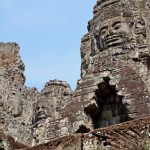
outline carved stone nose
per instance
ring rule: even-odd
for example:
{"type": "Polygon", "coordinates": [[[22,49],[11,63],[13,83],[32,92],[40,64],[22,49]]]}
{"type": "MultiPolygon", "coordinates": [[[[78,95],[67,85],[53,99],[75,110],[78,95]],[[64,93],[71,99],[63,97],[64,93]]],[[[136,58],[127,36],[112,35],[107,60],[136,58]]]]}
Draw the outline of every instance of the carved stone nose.
{"type": "Polygon", "coordinates": [[[114,32],[113,28],[111,26],[109,29],[109,33],[111,36],[114,32]]]}
{"type": "Polygon", "coordinates": [[[107,38],[111,35],[110,30],[108,30],[105,36],[107,38]]]}
{"type": "Polygon", "coordinates": [[[40,112],[42,109],[42,107],[40,107],[39,110],[40,112]]]}

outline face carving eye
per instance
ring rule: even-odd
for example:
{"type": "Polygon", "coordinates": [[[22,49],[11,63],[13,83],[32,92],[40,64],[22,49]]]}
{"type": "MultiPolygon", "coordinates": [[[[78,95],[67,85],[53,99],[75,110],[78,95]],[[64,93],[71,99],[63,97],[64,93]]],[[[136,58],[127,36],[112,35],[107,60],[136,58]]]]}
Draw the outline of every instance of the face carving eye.
{"type": "Polygon", "coordinates": [[[142,19],[141,21],[141,25],[144,26],[145,24],[144,20],[142,19]]]}
{"type": "Polygon", "coordinates": [[[103,35],[104,35],[108,32],[106,30],[102,30],[101,33],[103,35]]]}
{"type": "Polygon", "coordinates": [[[144,20],[138,20],[136,24],[136,27],[139,28],[140,28],[145,25],[145,24],[144,20]]]}
{"type": "Polygon", "coordinates": [[[112,26],[114,30],[119,30],[121,27],[121,23],[122,22],[118,21],[114,23],[113,22],[112,26]]]}
{"type": "Polygon", "coordinates": [[[136,28],[141,28],[142,27],[140,22],[139,21],[136,25],[136,28]]]}
{"type": "Polygon", "coordinates": [[[114,30],[116,30],[120,29],[120,25],[118,25],[114,27],[114,30]]]}
{"type": "Polygon", "coordinates": [[[102,28],[101,29],[100,34],[101,36],[106,35],[108,31],[108,27],[104,27],[102,28]]]}
{"type": "Polygon", "coordinates": [[[39,108],[41,107],[37,107],[37,110],[41,109],[39,108]]]}

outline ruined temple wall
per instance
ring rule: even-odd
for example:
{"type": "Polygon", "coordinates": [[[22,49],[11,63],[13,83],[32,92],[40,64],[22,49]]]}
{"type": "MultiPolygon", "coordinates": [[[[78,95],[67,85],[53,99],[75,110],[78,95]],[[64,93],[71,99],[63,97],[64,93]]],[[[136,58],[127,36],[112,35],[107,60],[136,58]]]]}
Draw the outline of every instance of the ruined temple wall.
{"type": "MultiPolygon", "coordinates": [[[[45,86],[40,94],[36,88],[28,88],[23,84],[25,83],[24,70],[25,68],[20,56],[19,51],[19,45],[15,43],[0,43],[0,83],[1,81],[0,88],[0,128],[4,133],[9,135],[13,137],[18,141],[26,145],[32,145],[41,143],[45,142],[51,138],[53,138],[66,134],[62,129],[62,121],[59,128],[55,125],[57,120],[61,120],[60,110],[65,108],[70,102],[70,96],[72,92],[71,88],[65,81],[55,80],[51,80],[45,84],[45,86]],[[54,124],[55,128],[52,128],[54,124]]],[[[67,135],[70,134],[68,130],[67,135]]]]}
{"type": "Polygon", "coordinates": [[[65,81],[55,80],[51,80],[45,84],[45,86],[40,93],[38,98],[37,101],[35,109],[35,118],[32,126],[33,132],[32,146],[50,141],[52,139],[66,135],[69,135],[70,132],[69,127],[70,127],[68,119],[69,116],[65,117],[62,111],[63,110],[65,110],[67,106],[71,103],[71,97],[72,91],[70,87],[65,81]]]}
{"type": "Polygon", "coordinates": [[[150,42],[149,40],[150,34],[149,1],[141,0],[98,0],[93,11],[93,19],[88,22],[88,32],[81,40],[81,79],[78,81],[76,90],[73,93],[70,87],[66,82],[58,80],[51,80],[45,84],[43,90],[39,93],[36,88],[27,88],[24,84],[25,80],[24,73],[24,65],[21,60],[19,53],[19,46],[15,43],[1,43],[0,46],[0,97],[0,127],[5,133],[14,137],[23,144],[32,146],[47,142],[55,138],[76,133],[85,133],[98,128],[104,127],[134,119],[150,115],[150,74],[149,70],[150,64],[149,46],[150,42]]]}
{"type": "Polygon", "coordinates": [[[48,141],[53,138],[65,135],[67,135],[71,132],[65,128],[69,126],[64,118],[62,118],[61,110],[66,108],[66,106],[70,104],[71,100],[71,95],[72,91],[69,85],[65,81],[55,80],[51,80],[45,84],[45,86],[41,92],[39,93],[36,88],[28,88],[24,85],[25,81],[24,71],[25,67],[21,59],[19,52],[19,45],[15,43],[0,43],[0,83],[1,81],[0,88],[0,128],[4,133],[9,135],[13,137],[18,141],[26,145],[36,145],[48,141]],[[55,124],[58,122],[58,125],[55,124]]]}
{"type": "Polygon", "coordinates": [[[47,142],[55,138],[75,133],[83,133],[93,129],[103,127],[133,119],[150,115],[150,110],[149,91],[150,87],[149,76],[149,18],[147,17],[149,13],[149,8],[145,1],[136,1],[112,0],[102,1],[98,1],[94,8],[94,14],[93,19],[88,22],[88,33],[81,39],[81,78],[78,82],[76,90],[72,93],[70,92],[67,97],[61,96],[59,94],[63,94],[63,90],[58,90],[63,88],[57,84],[59,83],[52,84],[52,82],[46,84],[39,97],[38,98],[35,108],[35,116],[33,126],[33,140],[32,145],[36,145],[45,142],[47,142]],[[36,110],[43,107],[47,111],[45,116],[36,110]],[[50,106],[47,109],[44,105],[50,106]],[[66,106],[62,106],[63,101],[66,106]],[[57,94],[55,96],[54,92],[55,90],[57,94]]]}
{"type": "MultiPolygon", "coordinates": [[[[54,130],[58,131],[64,128],[64,135],[79,132],[86,132],[95,128],[103,127],[133,119],[150,115],[149,87],[149,43],[148,39],[149,35],[148,29],[149,29],[148,19],[146,17],[149,13],[149,9],[147,3],[143,3],[143,1],[131,1],[111,0],[107,1],[98,1],[94,8],[94,18],[88,22],[88,32],[81,40],[81,78],[78,82],[76,90],[72,93],[70,101],[66,107],[60,111],[61,117],[57,121],[57,128],[52,121],[50,126],[54,129],[49,130],[51,134],[54,130]],[[112,31],[112,36],[114,32],[118,32],[117,39],[113,39],[105,43],[105,39],[101,40],[101,29],[106,26],[109,31],[109,27],[115,24],[119,31],[112,31]],[[65,122],[63,127],[60,125],[62,120],[65,122]],[[104,45],[108,43],[109,45],[104,45]]],[[[118,30],[114,28],[113,30],[118,30]]],[[[51,136],[52,138],[56,136],[51,136]]]]}
{"type": "Polygon", "coordinates": [[[74,108],[81,111],[80,115],[85,113],[88,116],[77,120],[78,124],[86,124],[89,120],[89,115],[92,121],[96,119],[91,116],[97,108],[100,114],[96,121],[100,128],[101,127],[122,122],[128,120],[150,115],[150,90],[149,53],[149,38],[150,36],[149,31],[150,27],[149,18],[149,1],[137,0],[126,1],[122,0],[102,0],[97,2],[93,10],[93,19],[88,22],[88,34],[82,37],[81,44],[81,80],[79,80],[76,91],[73,93],[78,93],[78,96],[72,96],[73,102],[80,103],[74,108]],[[87,96],[93,94],[94,99],[87,96]],[[86,91],[86,97],[84,94],[84,91],[86,91]]]}
{"type": "Polygon", "coordinates": [[[85,134],[80,134],[72,135],[60,138],[58,138],[49,142],[45,144],[43,144],[30,148],[25,148],[25,150],[39,150],[43,149],[47,150],[52,149],[57,150],[55,149],[75,150],[79,149],[94,150],[92,149],[104,150],[109,149],[120,150],[130,149],[128,150],[137,149],[149,149],[150,145],[149,136],[149,128],[150,118],[142,118],[144,119],[139,119],[132,121],[113,126],[95,130],[85,134]]]}
{"type": "Polygon", "coordinates": [[[25,83],[24,70],[25,68],[20,56],[19,51],[19,45],[15,43],[0,43],[0,68],[1,80],[0,89],[1,95],[0,104],[1,102],[0,109],[1,113],[0,114],[0,122],[1,130],[5,133],[12,136],[13,137],[17,140],[27,145],[29,145],[31,141],[31,127],[34,114],[33,110],[34,104],[35,102],[36,104],[36,97],[38,96],[38,92],[35,88],[31,89],[26,88],[24,84],[25,83]]]}

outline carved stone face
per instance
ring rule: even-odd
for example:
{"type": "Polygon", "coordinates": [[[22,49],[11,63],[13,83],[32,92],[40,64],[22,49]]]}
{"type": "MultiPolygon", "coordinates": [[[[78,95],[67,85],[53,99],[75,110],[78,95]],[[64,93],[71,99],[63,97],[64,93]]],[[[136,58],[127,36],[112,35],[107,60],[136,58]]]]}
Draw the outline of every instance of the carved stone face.
{"type": "Polygon", "coordinates": [[[36,119],[37,121],[42,119],[46,119],[46,117],[48,116],[48,112],[47,108],[48,110],[46,103],[42,102],[40,102],[37,104],[36,111],[36,119]]]}
{"type": "Polygon", "coordinates": [[[125,21],[126,20],[124,20],[120,18],[116,17],[117,18],[114,18],[110,20],[105,21],[104,24],[100,27],[99,38],[98,44],[101,50],[103,50],[107,48],[117,46],[126,42],[129,34],[130,34],[130,30],[125,21]]]}
{"type": "Polygon", "coordinates": [[[137,17],[134,24],[135,24],[134,27],[134,33],[137,34],[141,34],[146,35],[145,21],[140,17],[137,17]]]}

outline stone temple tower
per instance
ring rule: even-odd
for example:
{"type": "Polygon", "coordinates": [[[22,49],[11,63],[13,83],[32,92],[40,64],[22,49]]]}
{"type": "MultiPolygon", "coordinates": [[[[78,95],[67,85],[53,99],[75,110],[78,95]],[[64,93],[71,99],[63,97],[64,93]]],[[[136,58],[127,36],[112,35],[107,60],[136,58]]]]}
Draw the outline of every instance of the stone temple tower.
{"type": "Polygon", "coordinates": [[[49,140],[52,138],[58,137],[74,133],[84,133],[95,129],[104,127],[143,117],[150,115],[150,70],[149,72],[150,64],[150,11],[150,2],[145,0],[98,0],[93,11],[94,14],[93,19],[88,22],[88,33],[81,39],[81,79],[78,81],[76,90],[70,95],[70,98],[63,109],[59,110],[59,119],[48,125],[46,132],[50,134],[45,139],[49,140]],[[52,132],[54,136],[52,137],[52,132]]]}
{"type": "MultiPolygon", "coordinates": [[[[59,111],[61,118],[57,122],[57,127],[54,131],[58,133],[61,128],[61,136],[65,134],[66,135],[72,133],[83,133],[91,130],[116,124],[150,115],[150,73],[149,69],[150,65],[150,50],[149,46],[150,42],[149,40],[150,22],[150,15],[149,1],[141,0],[98,0],[93,10],[94,14],[93,19],[88,22],[88,33],[81,39],[81,78],[78,82],[76,90],[71,95],[71,99],[64,109],[59,111]],[[63,123],[63,133],[62,130],[62,121],[63,123]]],[[[52,133],[52,128],[49,128],[49,133],[52,133]]]]}
{"type": "Polygon", "coordinates": [[[91,91],[91,89],[95,87],[95,89],[91,93],[93,92],[93,96],[91,99],[87,100],[89,97],[85,99],[90,103],[84,108],[84,112],[92,119],[92,123],[95,128],[103,127],[114,124],[150,115],[150,73],[149,69],[150,65],[150,38],[150,6],[149,8],[150,1],[146,0],[98,0],[94,8],[94,15],[93,19],[89,21],[88,26],[88,34],[82,38],[81,51],[82,64],[81,65],[81,79],[79,82],[77,89],[91,91]]]}
{"type": "Polygon", "coordinates": [[[0,104],[0,129],[6,134],[16,138],[15,140],[28,146],[32,146],[51,141],[53,139],[76,133],[85,133],[91,130],[108,126],[139,118],[145,117],[150,115],[150,30],[150,0],[98,0],[93,11],[93,19],[88,22],[88,32],[81,40],[81,78],[77,83],[77,88],[73,93],[69,86],[65,81],[55,80],[51,80],[45,84],[44,89],[39,93],[36,88],[27,88],[24,84],[25,80],[24,73],[24,66],[19,55],[19,46],[15,43],[0,43],[0,75],[1,79],[0,104]]]}

